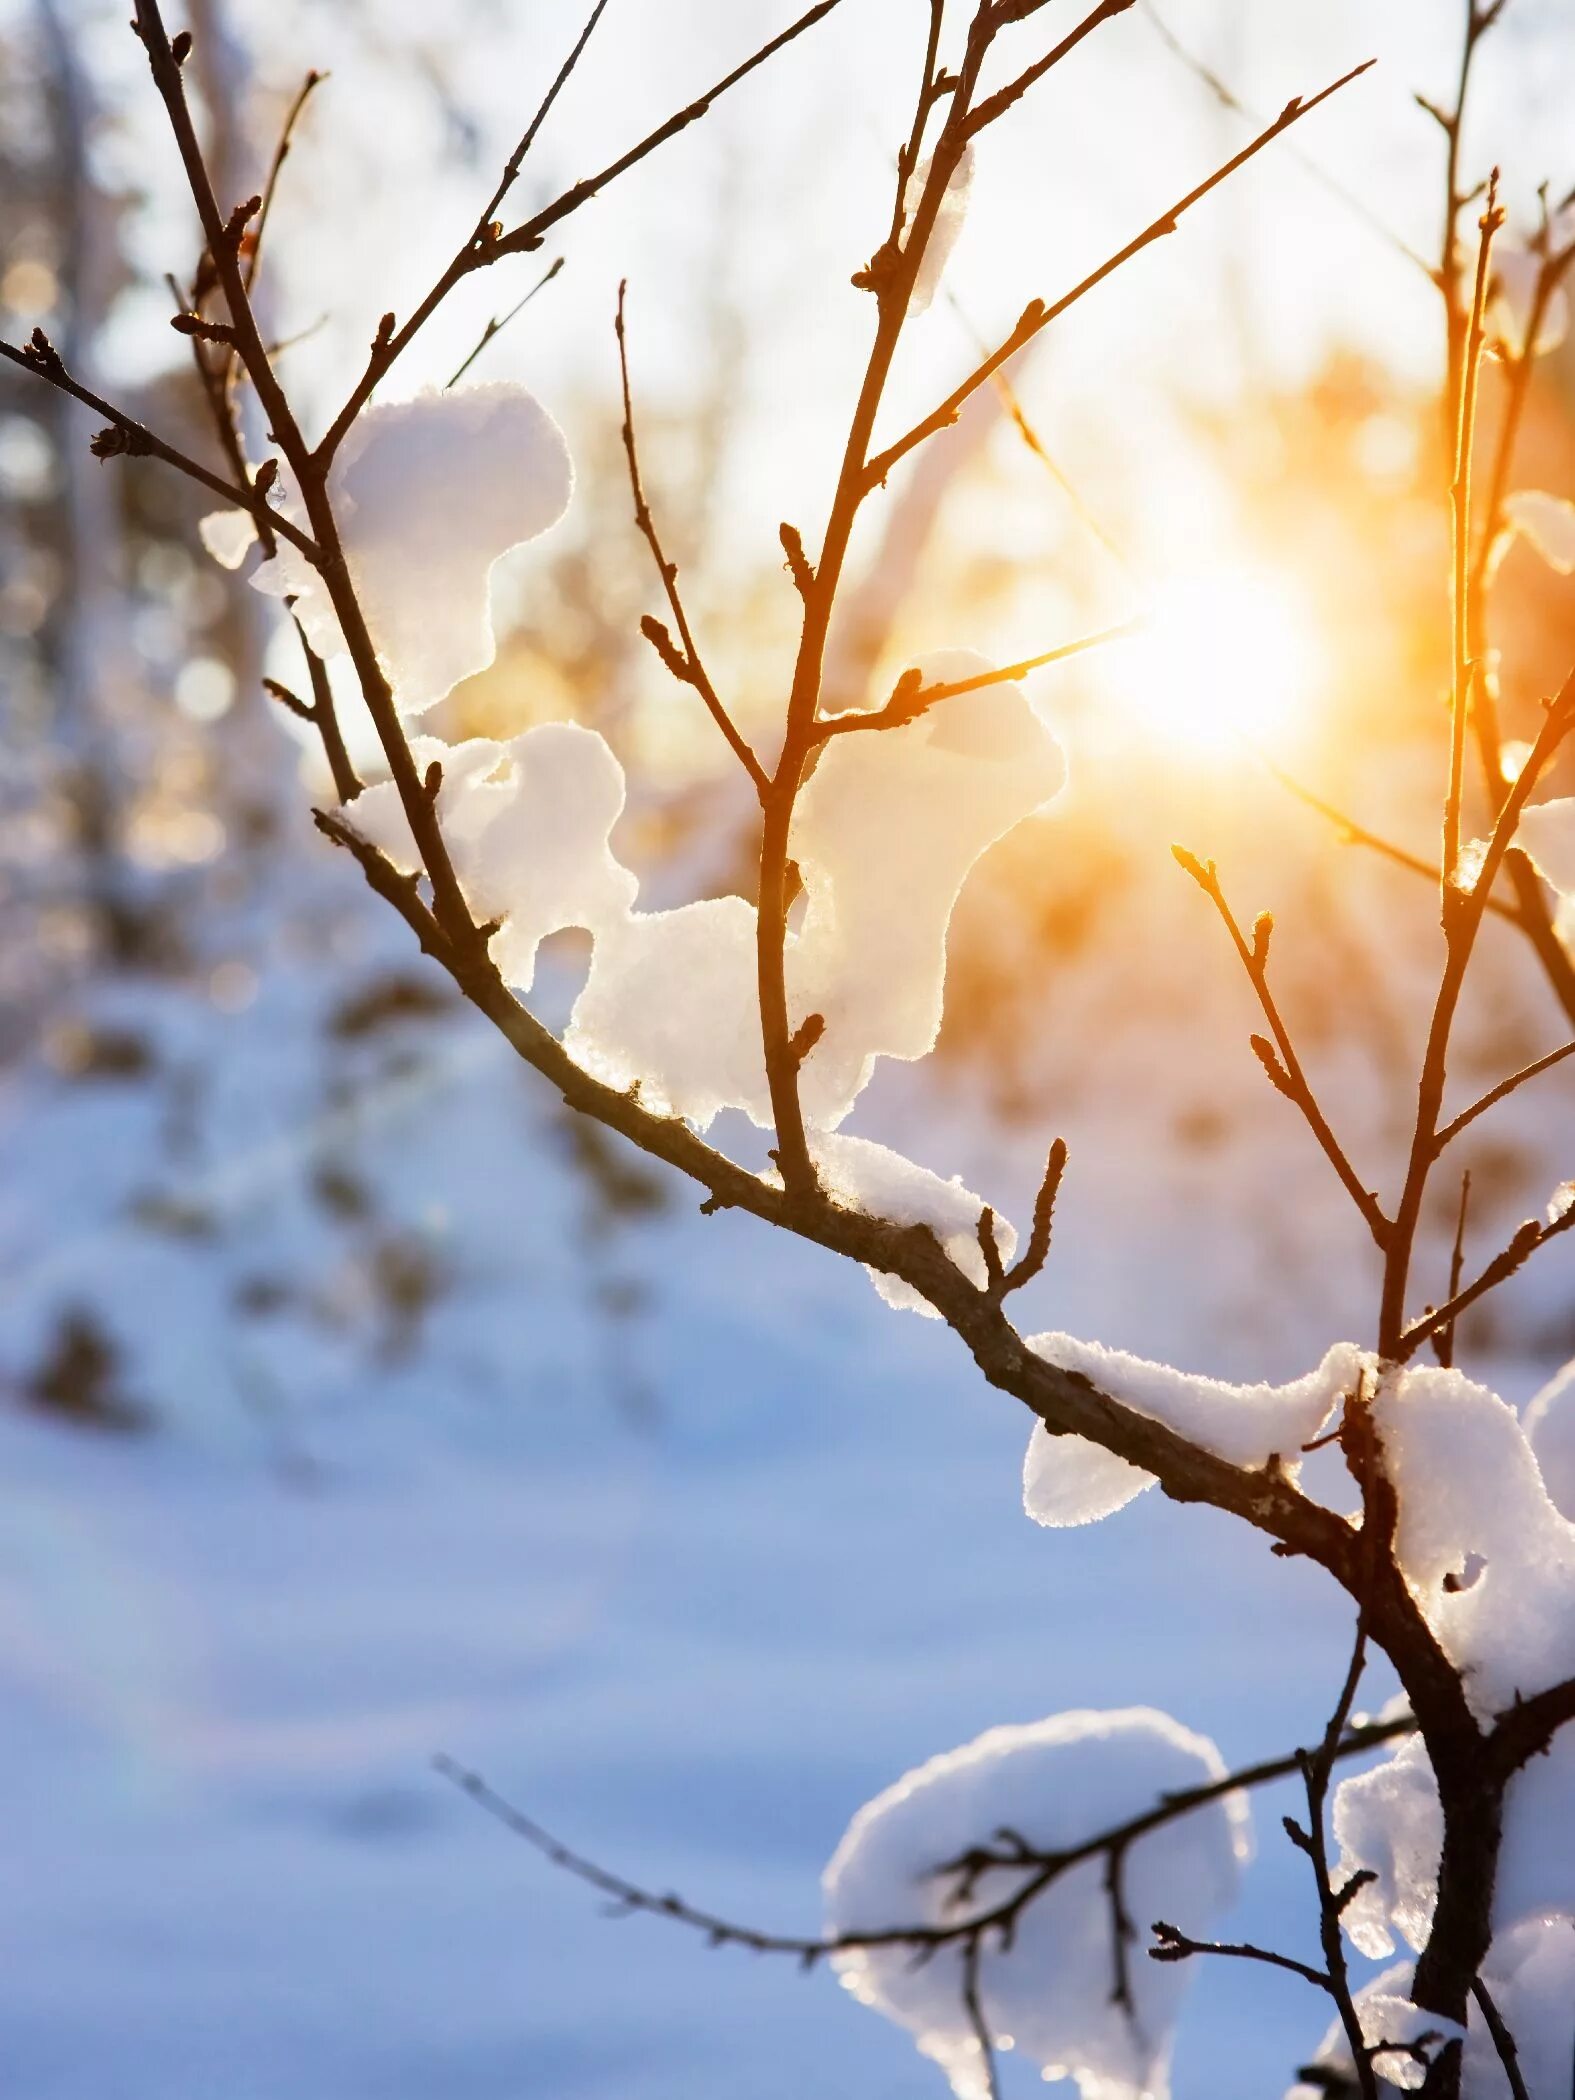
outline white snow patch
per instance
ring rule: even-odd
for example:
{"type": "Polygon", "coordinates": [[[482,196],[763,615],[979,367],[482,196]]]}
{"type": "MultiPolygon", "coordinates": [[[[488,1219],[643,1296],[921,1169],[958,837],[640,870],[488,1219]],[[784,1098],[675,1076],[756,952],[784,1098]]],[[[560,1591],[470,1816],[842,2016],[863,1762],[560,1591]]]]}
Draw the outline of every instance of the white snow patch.
{"type": "MultiPolygon", "coordinates": [[[[896,1224],[928,1226],[956,1265],[982,1288],[988,1277],[978,1233],[985,1202],[955,1177],[946,1180],[879,1143],[848,1134],[827,1132],[815,1135],[811,1149],[826,1190],[849,1207],[896,1224]]],[[[872,1269],[867,1271],[879,1296],[893,1308],[913,1311],[930,1318],[940,1317],[926,1299],[897,1277],[872,1269]]],[[[1011,1261],[1018,1241],[1014,1226],[997,1215],[994,1235],[1003,1263],[1011,1261]]]]}
{"type": "MultiPolygon", "coordinates": [[[[1481,1972],[1494,2004],[1515,2043],[1520,2071],[1531,2100],[1567,2100],[1575,2057],[1575,1925],[1567,1915],[1526,1920],[1495,1937],[1481,1972]]],[[[1464,2100],[1510,2100],[1510,2085],[1486,2022],[1473,2004],[1464,2062],[1464,2100]]]]}
{"type": "Polygon", "coordinates": [[[226,569],[238,569],[258,537],[252,515],[244,509],[232,508],[207,514],[199,521],[198,532],[203,545],[210,556],[226,569]]]}
{"type": "MultiPolygon", "coordinates": [[[[1317,1369],[1286,1385],[1235,1385],[1176,1370],[1058,1332],[1029,1338],[1028,1346],[1047,1362],[1082,1376],[1116,1401],[1165,1424],[1231,1464],[1259,1470],[1276,1456],[1290,1478],[1298,1471],[1303,1445],[1317,1436],[1342,1395],[1353,1391],[1372,1359],[1352,1343],[1334,1344],[1317,1369]]],[[[1036,1425],[1025,1458],[1024,1495],[1026,1513],[1042,1525],[1060,1527],[1091,1522],[1123,1506],[1152,1483],[1152,1476],[1079,1437],[1055,1436],[1036,1425]]]]}
{"type": "MultiPolygon", "coordinates": [[[[563,515],[573,489],[573,468],[562,432],[534,396],[515,383],[499,382],[450,393],[427,391],[406,402],[370,407],[354,423],[335,457],[328,484],[348,566],[374,643],[400,708],[417,713],[494,660],[488,585],[493,564],[508,550],[543,533],[563,515]]],[[[346,645],[320,574],[301,550],[284,540],[250,580],[265,595],[292,598],[309,642],[324,658],[342,654],[346,645]]],[[[298,495],[281,506],[293,523],[307,525],[298,495]]],[[[217,525],[206,544],[232,549],[234,541],[217,525]]]]}
{"type": "Polygon", "coordinates": [[[1374,1417],[1398,1503],[1395,1550],[1408,1585],[1445,1652],[1463,1673],[1471,1706],[1483,1720],[1575,1673],[1575,1527],[1553,1506],[1522,1423],[1499,1397],[1456,1371],[1424,1367],[1386,1378],[1374,1402],[1374,1417]]]}
{"type": "MultiPolygon", "coordinates": [[[[1132,1709],[1114,1712],[1071,1711],[1033,1724],[999,1727],[911,1772],[858,1812],[824,1874],[828,1929],[834,1933],[953,1922],[995,1908],[1021,1885],[1022,1870],[993,1870],[982,1877],[968,1905],[953,1905],[954,1877],[934,1873],[940,1863],[1009,1830],[1040,1851],[1065,1850],[1147,1809],[1166,1794],[1217,1781],[1226,1771],[1215,1746],[1157,1711],[1132,1709]]],[[[1128,1949],[1135,2018],[1112,2001],[1116,1951],[1102,1858],[1069,1869],[1024,1910],[1010,1948],[989,1937],[979,1960],[979,1996],[988,2033],[1054,2077],[1073,2077],[1087,2100],[1164,2100],[1174,2026],[1188,1980],[1183,1966],[1147,1961],[1140,1943],[1128,1949]]],[[[1230,1795],[1137,1840],[1125,1859],[1124,1899],[1133,1919],[1183,1918],[1189,1930],[1205,1932],[1233,1899],[1251,1847],[1246,1803],[1230,1795]]],[[[846,1988],[912,2032],[920,2049],[942,2066],[960,2100],[979,2100],[985,2091],[982,2061],[964,2000],[962,1953],[948,1945],[919,1967],[909,1946],[844,1952],[835,1962],[846,1988]]]]}

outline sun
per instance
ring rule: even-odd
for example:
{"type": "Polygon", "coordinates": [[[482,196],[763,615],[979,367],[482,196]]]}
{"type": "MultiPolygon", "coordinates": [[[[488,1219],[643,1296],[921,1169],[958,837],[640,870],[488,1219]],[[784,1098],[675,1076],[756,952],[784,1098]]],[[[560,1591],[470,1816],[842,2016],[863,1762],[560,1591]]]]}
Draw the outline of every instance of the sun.
{"type": "Polygon", "coordinates": [[[1175,751],[1214,759],[1258,742],[1282,747],[1306,728],[1324,670],[1313,621],[1290,579],[1268,569],[1242,565],[1170,577],[1154,590],[1143,619],[1131,638],[1109,652],[1105,666],[1111,699],[1175,751]]]}

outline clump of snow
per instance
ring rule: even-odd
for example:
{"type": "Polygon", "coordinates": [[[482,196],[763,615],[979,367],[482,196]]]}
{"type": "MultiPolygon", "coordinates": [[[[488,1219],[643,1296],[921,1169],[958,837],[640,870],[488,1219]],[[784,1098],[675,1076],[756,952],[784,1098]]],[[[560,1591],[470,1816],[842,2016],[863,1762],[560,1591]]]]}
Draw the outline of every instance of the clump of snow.
{"type": "MultiPolygon", "coordinates": [[[[848,1134],[825,1132],[815,1136],[811,1149],[825,1189],[846,1206],[900,1225],[927,1225],[954,1263],[982,1287],[988,1278],[978,1230],[985,1203],[956,1177],[944,1179],[879,1143],[848,1134]]],[[[940,1317],[926,1299],[899,1278],[873,1269],[867,1271],[879,1296],[891,1306],[933,1318],[940,1317]]],[[[1003,1263],[1010,1262],[1017,1244],[1017,1232],[1006,1220],[995,1217],[995,1238],[1003,1263]]]]}
{"type": "MultiPolygon", "coordinates": [[[[909,314],[924,313],[931,304],[966,218],[974,171],[974,153],[971,145],[965,147],[944,191],[909,301],[909,314]]],[[[911,224],[930,177],[932,161],[927,159],[911,176],[904,192],[904,218],[911,224]]]]}
{"type": "Polygon", "coordinates": [[[1526,1435],[1551,1500],[1564,1516],[1575,1521],[1575,1360],[1571,1361],[1534,1397],[1523,1418],[1526,1435]]]}
{"type": "Polygon", "coordinates": [[[1461,1671],[1472,1708],[1485,1719],[1575,1673],[1575,1526],[1553,1505],[1522,1423],[1499,1397],[1456,1371],[1425,1367],[1386,1377],[1374,1402],[1374,1418],[1398,1504],[1395,1551],[1408,1585],[1444,1651],[1461,1671]]]}
{"type": "MultiPolygon", "coordinates": [[[[1447,2043],[1465,2038],[1466,2030],[1449,2020],[1411,2003],[1412,1964],[1402,1963],[1385,1970],[1354,1995],[1353,2003],[1365,2042],[1370,2049],[1381,2042],[1397,2045],[1374,2057],[1373,2066],[1382,2084],[1402,2090],[1419,2090],[1426,2081],[1427,2064],[1447,2043]]],[[[1346,2089],[1335,2081],[1343,2078],[1355,2090],[1354,2066],[1343,2024],[1337,2017],[1324,2037],[1312,2067],[1323,2075],[1293,2086],[1285,2100],[1323,2100],[1328,2091],[1346,2089]]],[[[1478,2100],[1468,2088],[1467,2100],[1478,2100]]]]}
{"type": "Polygon", "coordinates": [[[243,509],[236,508],[209,513],[198,522],[199,537],[210,556],[227,570],[239,569],[257,538],[256,528],[251,514],[243,509]]]}
{"type": "MultiPolygon", "coordinates": [[[[941,1863],[1010,1831],[1041,1852],[1070,1849],[1152,1806],[1166,1795],[1215,1781],[1225,1772],[1215,1745],[1152,1709],[1068,1712],[1034,1724],[999,1727],[911,1772],[858,1812],[824,1873],[827,1921],[832,1934],[954,1922],[983,1914],[1009,1898],[1025,1878],[1021,1868],[987,1872],[965,1904],[954,1903],[955,1877],[934,1872],[941,1863]]],[[[1184,1966],[1148,1962],[1141,1943],[1128,1948],[1133,2013],[1113,2001],[1117,1947],[1103,1859],[1096,1857],[1069,1869],[1024,1909],[1009,1948],[992,1935],[982,1944],[977,1981],[984,2023],[993,2043],[1030,2058],[1049,2077],[1073,2077],[1087,2100],[1164,2100],[1174,2025],[1187,1980],[1184,1966]]],[[[1247,1804],[1232,1795],[1208,1804],[1135,1842],[1125,1858],[1123,1891],[1128,1914],[1143,1924],[1163,1916],[1205,1933],[1233,1899],[1250,1844],[1247,1804]]],[[[960,2100],[983,2100],[985,2071],[964,1996],[963,1957],[957,1944],[944,1946],[920,1966],[910,1945],[841,1953],[835,1961],[846,1988],[912,2032],[920,2049],[943,2068],[960,2100]]]]}
{"type": "MultiPolygon", "coordinates": [[[[1161,1422],[1232,1464],[1259,1470],[1276,1457],[1290,1478],[1298,1469],[1303,1445],[1317,1436],[1342,1396],[1354,1390],[1372,1360],[1353,1343],[1334,1344],[1316,1370],[1286,1385],[1230,1385],[1205,1376],[1188,1374],[1058,1332],[1029,1338],[1028,1346],[1048,1363],[1080,1375],[1115,1400],[1161,1422]]],[[[1053,1435],[1038,1425],[1031,1434],[1024,1470],[1024,1503],[1029,1517],[1046,1526],[1062,1527],[1092,1522],[1124,1506],[1153,1483],[1153,1476],[1080,1437],[1053,1435]]]]}
{"type": "Polygon", "coordinates": [[[1391,1756],[1369,1770],[1344,1779],[1334,1791],[1333,1825],[1343,1852],[1333,1880],[1338,1887],[1363,1870],[1377,1877],[1356,1892],[1344,1914],[1345,1929],[1358,1949],[1373,1960],[1395,1955],[1397,1933],[1417,1952],[1425,1945],[1434,1910],[1443,1834],[1442,1813],[1433,1772],[1420,1737],[1413,1737],[1391,1756]]]}
{"type": "Polygon", "coordinates": [[[1563,798],[1530,806],[1522,813],[1514,841],[1528,856],[1546,880],[1566,897],[1575,897],[1575,798],[1563,798]]]}
{"type": "MultiPolygon", "coordinates": [[[[493,564],[508,550],[540,535],[561,518],[572,492],[573,473],[566,442],[553,418],[527,390],[508,381],[452,392],[427,391],[408,401],[369,408],[353,424],[335,458],[328,485],[349,570],[381,662],[401,708],[417,713],[494,660],[488,584],[493,564]]],[[[252,575],[252,586],[267,595],[291,598],[308,640],[324,658],[343,653],[344,639],[321,576],[301,550],[281,539],[276,555],[252,575]]],[[[243,512],[227,512],[203,520],[203,543],[225,566],[238,567],[253,531],[243,512]]],[[[302,528],[308,523],[298,496],[286,495],[283,513],[302,528]]]]}
{"type": "MultiPolygon", "coordinates": [[[[1531,2100],[1568,2100],[1575,2061],[1575,1923],[1566,1915],[1526,1920],[1495,1937],[1483,1966],[1483,1977],[1499,2015],[1515,2043],[1519,2068],[1531,2100]]],[[[1486,2021],[1473,2004],[1464,2058],[1464,2100],[1510,2100],[1511,2088],[1486,2021]]]]}
{"type": "MultiPolygon", "coordinates": [[[[481,738],[451,747],[429,738],[412,738],[411,752],[422,775],[434,761],[443,769],[436,810],[458,876],[473,909],[482,920],[503,919],[491,951],[507,982],[528,990],[540,940],[564,927],[584,927],[599,935],[626,921],[637,890],[636,880],[612,855],[608,837],[625,803],[623,773],[602,737],[576,724],[541,724],[504,744],[481,738]]],[[[415,845],[395,785],[383,781],[363,790],[350,811],[355,827],[404,871],[419,865],[415,845]]]]}
{"type": "MultiPolygon", "coordinates": [[[[1511,242],[1500,242],[1493,250],[1485,325],[1489,339],[1515,358],[1525,356],[1542,260],[1535,251],[1511,242]]],[[[1562,343],[1569,326],[1569,304],[1565,289],[1557,286],[1543,308],[1533,349],[1536,355],[1544,355],[1562,343]]]]}
{"type": "MultiPolygon", "coordinates": [[[[1431,1930],[1443,1836],[1442,1814],[1433,1773],[1419,1737],[1373,1769],[1342,1781],[1334,1796],[1334,1829],[1343,1850],[1335,1877],[1338,1884],[1364,1869],[1377,1877],[1358,1892],[1345,1913],[1346,1930],[1361,1952],[1377,1959],[1394,1954],[1398,1938],[1420,1952],[1431,1930]]],[[[1537,1915],[1575,1911],[1575,1727],[1558,1731],[1546,1753],[1531,1760],[1511,1781],[1504,1801],[1502,1845],[1492,1914],[1501,1931],[1537,1915]]]]}
{"type": "Polygon", "coordinates": [[[1505,510],[1510,523],[1556,571],[1566,575],[1575,572],[1575,504],[1544,491],[1528,489],[1512,493],[1506,501],[1505,510]]]}
{"type": "MultiPolygon", "coordinates": [[[[1061,749],[1019,685],[1001,684],[954,696],[902,728],[832,737],[799,797],[790,846],[808,894],[804,920],[788,956],[788,980],[794,1016],[822,1013],[826,1028],[802,1070],[805,1113],[816,1125],[835,1128],[865,1084],[876,1055],[914,1061],[932,1049],[941,1022],[947,928],[968,871],[989,847],[1060,792],[1066,773],[1061,749]]],[[[924,685],[951,684],[988,674],[991,666],[970,651],[934,653],[918,665],[924,685]]]]}

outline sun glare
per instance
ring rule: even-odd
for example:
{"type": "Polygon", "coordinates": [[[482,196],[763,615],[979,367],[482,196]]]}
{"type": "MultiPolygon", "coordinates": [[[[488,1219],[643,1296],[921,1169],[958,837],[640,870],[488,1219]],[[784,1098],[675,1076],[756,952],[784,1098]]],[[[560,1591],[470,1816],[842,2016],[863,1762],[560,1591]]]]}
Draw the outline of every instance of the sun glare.
{"type": "Polygon", "coordinates": [[[1288,581],[1270,571],[1236,567],[1169,579],[1155,591],[1143,623],[1130,640],[1109,652],[1108,667],[1112,697],[1176,750],[1209,756],[1222,755],[1247,743],[1282,744],[1303,729],[1322,674],[1320,652],[1309,613],[1288,581]]]}

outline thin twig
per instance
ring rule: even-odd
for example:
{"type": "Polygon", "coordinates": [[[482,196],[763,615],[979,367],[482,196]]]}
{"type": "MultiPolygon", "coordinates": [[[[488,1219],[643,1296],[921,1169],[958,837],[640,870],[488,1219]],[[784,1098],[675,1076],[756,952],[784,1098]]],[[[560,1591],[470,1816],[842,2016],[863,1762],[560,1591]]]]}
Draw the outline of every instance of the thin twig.
{"type": "Polygon", "coordinates": [[[1531,2100],[1520,2064],[1516,2043],[1495,2002],[1484,1979],[1479,1973],[1472,1981],[1472,1994],[1482,2012],[1508,2083],[1513,2100],[1531,2100]]]}
{"type": "Polygon", "coordinates": [[[1377,1247],[1384,1248],[1391,1227],[1375,1195],[1362,1182],[1328,1122],[1307,1079],[1268,982],[1267,959],[1273,920],[1265,913],[1256,921],[1252,942],[1247,940],[1225,896],[1214,861],[1202,862],[1185,849],[1175,845],[1172,854],[1213,903],[1229,933],[1272,1032],[1273,1046],[1257,1035],[1249,1039],[1272,1085],[1297,1107],[1362,1216],[1377,1247]]]}
{"type": "Polygon", "coordinates": [[[814,741],[819,742],[848,733],[904,727],[944,701],[1006,682],[1016,682],[1036,670],[1064,661],[1130,636],[1142,623],[1131,620],[1025,659],[959,680],[924,686],[917,670],[904,672],[886,704],[878,710],[856,710],[821,718],[814,727],[814,741]]]}
{"type": "Polygon", "coordinates": [[[543,289],[555,280],[564,267],[565,258],[559,255],[533,286],[502,316],[489,319],[479,339],[445,384],[444,391],[451,390],[471,367],[495,337],[505,329],[543,289]]]}
{"type": "Polygon", "coordinates": [[[1488,1265],[1471,1285],[1452,1293],[1444,1305],[1414,1323],[1401,1334],[1393,1354],[1396,1362],[1406,1362],[1425,1341],[1451,1326],[1472,1305],[1518,1272],[1534,1254],[1575,1226],[1575,1199],[1568,1207],[1548,1221],[1530,1219],[1521,1225],[1507,1246],[1488,1265]]]}
{"type": "Polygon", "coordinates": [[[116,434],[113,440],[103,433],[92,447],[99,457],[153,457],[175,468],[232,505],[245,510],[261,528],[265,525],[292,542],[316,564],[321,554],[312,537],[269,508],[255,489],[242,488],[209,470],[147,428],[143,423],[88,389],[71,376],[41,329],[35,329],[28,347],[21,349],[0,341],[0,356],[96,411],[116,434]]]}
{"type": "Polygon", "coordinates": [[[678,566],[667,558],[643,490],[634,424],[625,317],[627,281],[619,285],[615,325],[621,376],[623,408],[622,435],[637,527],[649,546],[678,632],[677,646],[659,622],[642,623],[642,629],[657,648],[672,675],[697,693],[764,803],[771,783],[753,750],[739,732],[706,671],[693,636],[677,584],[678,566]]]}
{"type": "MultiPolygon", "coordinates": [[[[1471,1188],[1471,1173],[1467,1168],[1462,1174],[1456,1226],[1451,1255],[1447,1297],[1455,1299],[1461,1290],[1464,1262],[1464,1252],[1471,1188]]],[[[1452,1321],[1448,1326],[1442,1328],[1432,1337],[1435,1356],[1440,1366],[1445,1369],[1453,1368],[1455,1343],[1455,1325],[1452,1321]]]]}
{"type": "Polygon", "coordinates": [[[1526,1083],[1558,1065],[1575,1053],[1575,1039],[1532,1062],[1497,1084],[1458,1115],[1439,1132],[1435,1140],[1435,1150],[1439,1155],[1468,1127],[1482,1115],[1526,1083]]]}
{"type": "MultiPolygon", "coordinates": [[[[322,458],[330,460],[376,386],[452,290],[465,277],[510,255],[538,250],[550,230],[663,145],[708,113],[713,103],[832,12],[842,0],[820,1],[698,97],[597,173],[577,183],[511,233],[498,229],[491,213],[514,178],[510,173],[472,234],[407,320],[374,345],[366,369],[332,422],[319,448],[322,458]]],[[[528,131],[510,167],[516,168],[534,134],[528,131]]],[[[583,49],[587,29],[575,50],[583,49]]]]}
{"type": "Polygon", "coordinates": [[[1175,232],[1181,218],[1294,125],[1369,70],[1377,62],[1370,59],[1309,98],[1295,98],[1273,123],[1051,305],[1032,301],[1009,336],[934,409],[898,439],[870,459],[866,468],[867,486],[880,486],[900,460],[927,438],[951,424],[968,398],[1046,327],[1150,245],[1175,232]]]}
{"type": "Polygon", "coordinates": [[[1164,1920],[1154,1922],[1152,1929],[1158,1943],[1148,1949],[1150,1959],[1164,1963],[1178,1962],[1195,1956],[1208,1955],[1247,1960],[1272,1966],[1296,1975],[1326,1993],[1330,1993],[1330,1982],[1325,1973],[1292,1957],[1248,1943],[1224,1943],[1195,1940],[1164,1920]]]}
{"type": "Polygon", "coordinates": [[[261,193],[261,203],[251,235],[251,244],[245,270],[245,281],[248,292],[254,290],[261,261],[264,235],[271,215],[283,166],[292,148],[295,131],[311,95],[329,76],[314,69],[308,71],[286,113],[261,193]]]}

